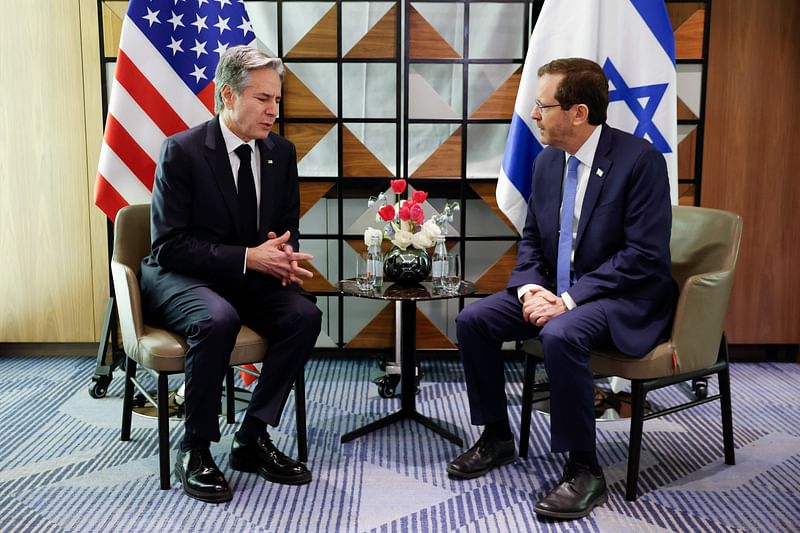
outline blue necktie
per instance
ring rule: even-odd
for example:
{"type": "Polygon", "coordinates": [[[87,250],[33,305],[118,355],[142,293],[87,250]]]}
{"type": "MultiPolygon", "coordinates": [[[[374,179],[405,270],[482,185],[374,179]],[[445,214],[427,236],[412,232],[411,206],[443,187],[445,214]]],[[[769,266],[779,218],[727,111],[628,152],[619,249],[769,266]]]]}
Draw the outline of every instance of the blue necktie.
{"type": "Polygon", "coordinates": [[[567,174],[564,186],[562,204],[560,216],[560,225],[558,245],[557,268],[557,296],[570,289],[570,278],[574,212],[577,183],[577,169],[580,162],[576,157],[570,156],[567,163],[567,174]]]}

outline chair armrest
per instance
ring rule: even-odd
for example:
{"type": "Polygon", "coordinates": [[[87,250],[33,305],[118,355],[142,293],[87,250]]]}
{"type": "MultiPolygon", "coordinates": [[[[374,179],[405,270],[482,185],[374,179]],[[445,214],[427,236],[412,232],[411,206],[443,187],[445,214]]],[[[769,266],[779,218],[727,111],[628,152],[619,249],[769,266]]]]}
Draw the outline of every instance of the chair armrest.
{"type": "Polygon", "coordinates": [[[675,350],[679,371],[681,373],[711,366],[716,361],[733,281],[733,270],[724,270],[690,276],[685,282],[678,299],[671,337],[675,350]]]}
{"type": "Polygon", "coordinates": [[[115,298],[122,336],[124,349],[127,355],[132,358],[138,360],[139,340],[144,334],[144,323],[142,311],[140,287],[136,273],[129,267],[121,263],[111,260],[111,271],[115,294],[115,298]]]}

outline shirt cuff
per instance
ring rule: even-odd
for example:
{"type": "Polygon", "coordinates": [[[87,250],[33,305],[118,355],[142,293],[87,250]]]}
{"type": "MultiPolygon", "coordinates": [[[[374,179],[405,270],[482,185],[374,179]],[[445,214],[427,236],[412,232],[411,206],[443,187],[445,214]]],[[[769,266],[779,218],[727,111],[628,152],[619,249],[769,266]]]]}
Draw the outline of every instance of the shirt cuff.
{"type": "Polygon", "coordinates": [[[568,310],[571,310],[577,307],[577,305],[572,298],[568,293],[569,292],[565,292],[561,294],[561,297],[565,304],[568,310]]]}
{"type": "Polygon", "coordinates": [[[249,248],[245,247],[244,259],[243,270],[243,274],[246,274],[247,268],[247,255],[249,248]]]}
{"type": "Polygon", "coordinates": [[[527,284],[517,288],[517,295],[520,302],[522,302],[522,296],[531,290],[535,290],[542,289],[541,285],[535,284],[527,284]]]}

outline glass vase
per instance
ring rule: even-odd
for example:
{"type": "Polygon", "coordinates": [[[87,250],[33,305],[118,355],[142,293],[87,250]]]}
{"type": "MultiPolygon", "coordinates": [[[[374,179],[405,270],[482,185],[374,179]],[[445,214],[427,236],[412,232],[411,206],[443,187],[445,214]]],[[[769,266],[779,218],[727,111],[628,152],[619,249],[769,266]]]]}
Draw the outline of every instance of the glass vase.
{"type": "Polygon", "coordinates": [[[398,284],[405,285],[414,285],[428,278],[430,274],[432,265],[430,256],[426,250],[410,247],[404,250],[394,245],[386,254],[384,258],[384,270],[385,278],[398,284]]]}

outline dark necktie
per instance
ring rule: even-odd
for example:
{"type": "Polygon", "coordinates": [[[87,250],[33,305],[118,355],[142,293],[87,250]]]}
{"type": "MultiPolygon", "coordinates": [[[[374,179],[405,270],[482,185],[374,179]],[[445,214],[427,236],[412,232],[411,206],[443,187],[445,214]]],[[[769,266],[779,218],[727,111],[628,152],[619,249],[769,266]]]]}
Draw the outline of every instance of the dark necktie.
{"type": "Polygon", "coordinates": [[[249,246],[257,244],[257,203],[255,185],[251,164],[251,148],[248,144],[243,144],[234,150],[240,160],[237,183],[239,210],[239,214],[244,241],[244,244],[249,246]]]}
{"type": "Polygon", "coordinates": [[[577,185],[577,169],[580,162],[576,157],[570,156],[568,160],[566,181],[565,180],[560,218],[560,225],[558,245],[557,268],[557,296],[570,289],[570,278],[574,213],[577,185]]]}

